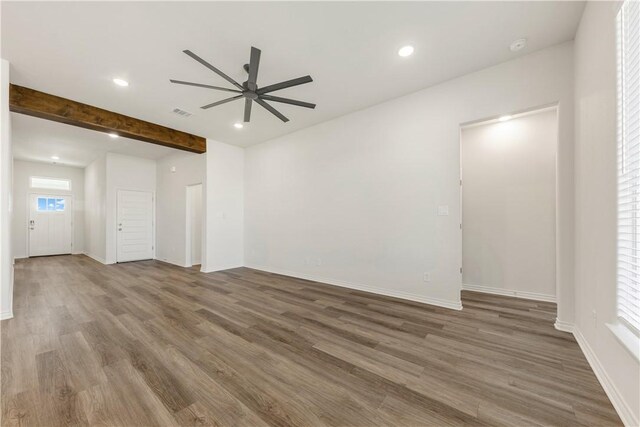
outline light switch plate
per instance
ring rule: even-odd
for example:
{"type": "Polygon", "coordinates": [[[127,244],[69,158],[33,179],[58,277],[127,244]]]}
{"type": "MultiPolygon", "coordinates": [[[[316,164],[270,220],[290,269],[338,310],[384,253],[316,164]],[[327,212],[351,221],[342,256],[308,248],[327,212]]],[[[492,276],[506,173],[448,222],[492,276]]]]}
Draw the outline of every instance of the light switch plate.
{"type": "Polygon", "coordinates": [[[448,216],[449,214],[449,206],[447,205],[440,205],[442,206],[438,206],[438,216],[448,216]]]}

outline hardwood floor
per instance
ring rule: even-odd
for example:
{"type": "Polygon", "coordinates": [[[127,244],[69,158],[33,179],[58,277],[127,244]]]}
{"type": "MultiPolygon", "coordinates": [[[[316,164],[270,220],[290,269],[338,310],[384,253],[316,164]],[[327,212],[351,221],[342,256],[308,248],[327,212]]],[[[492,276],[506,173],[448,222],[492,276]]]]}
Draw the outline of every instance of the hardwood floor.
{"type": "Polygon", "coordinates": [[[358,426],[539,425],[584,426],[622,425],[572,335],[554,330],[555,304],[463,292],[463,311],[450,310],[242,268],[207,274],[154,261],[105,266],[83,256],[61,256],[18,261],[15,268],[15,318],[1,322],[2,425],[87,425],[130,426],[174,425],[257,426],[358,426]]]}

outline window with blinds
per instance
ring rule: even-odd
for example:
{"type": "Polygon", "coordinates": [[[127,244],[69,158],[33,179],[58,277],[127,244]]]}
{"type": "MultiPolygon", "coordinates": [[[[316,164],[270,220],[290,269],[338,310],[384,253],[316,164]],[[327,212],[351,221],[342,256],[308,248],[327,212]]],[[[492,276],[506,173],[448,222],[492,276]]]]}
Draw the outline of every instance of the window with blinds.
{"type": "Polygon", "coordinates": [[[618,15],[618,180],[618,254],[617,277],[617,308],[619,318],[637,334],[640,334],[640,1],[626,0],[623,4],[618,15]]]}

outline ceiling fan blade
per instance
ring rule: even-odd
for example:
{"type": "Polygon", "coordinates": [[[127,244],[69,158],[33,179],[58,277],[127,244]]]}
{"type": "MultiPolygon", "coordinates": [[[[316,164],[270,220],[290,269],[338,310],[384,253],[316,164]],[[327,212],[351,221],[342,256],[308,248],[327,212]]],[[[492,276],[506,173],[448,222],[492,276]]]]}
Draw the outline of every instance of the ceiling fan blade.
{"type": "Polygon", "coordinates": [[[260,99],[288,104],[314,109],[316,106],[316,104],[300,101],[292,99],[268,95],[259,95],[260,99]]]}
{"type": "Polygon", "coordinates": [[[257,89],[257,77],[261,53],[260,49],[253,47],[251,49],[248,80],[247,81],[249,90],[254,91],[257,89]]]}
{"type": "Polygon", "coordinates": [[[284,122],[288,122],[289,120],[288,118],[283,115],[270,105],[264,101],[258,98],[259,99],[255,99],[255,103],[256,102],[264,108],[273,114],[277,117],[284,122]]]}
{"type": "Polygon", "coordinates": [[[244,122],[250,122],[251,110],[252,104],[252,100],[248,98],[246,98],[245,101],[244,118],[244,122]]]}
{"type": "Polygon", "coordinates": [[[258,89],[257,92],[258,94],[262,94],[287,88],[311,82],[314,80],[308,75],[306,76],[297,78],[268,86],[258,89]]]}
{"type": "Polygon", "coordinates": [[[240,84],[212,65],[189,50],[182,51],[189,56],[209,69],[225,79],[241,90],[245,90],[240,84]]]}
{"type": "Polygon", "coordinates": [[[216,106],[221,105],[234,100],[239,99],[243,97],[243,95],[240,95],[236,96],[218,101],[201,107],[201,109],[207,109],[216,106]]]}
{"type": "Polygon", "coordinates": [[[170,82],[177,84],[192,86],[218,90],[239,93],[241,93],[241,91],[234,89],[227,88],[197,83],[183,81],[170,79],[170,82]]]}

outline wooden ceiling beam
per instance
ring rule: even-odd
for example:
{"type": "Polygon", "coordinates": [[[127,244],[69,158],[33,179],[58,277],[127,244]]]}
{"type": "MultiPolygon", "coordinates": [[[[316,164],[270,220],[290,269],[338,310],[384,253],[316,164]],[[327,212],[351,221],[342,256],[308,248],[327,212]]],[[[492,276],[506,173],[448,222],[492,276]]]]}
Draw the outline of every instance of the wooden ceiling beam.
{"type": "Polygon", "coordinates": [[[201,137],[162,126],[89,105],[20,86],[11,84],[9,94],[10,111],[106,133],[115,133],[123,137],[196,153],[206,153],[206,139],[201,137]]]}

